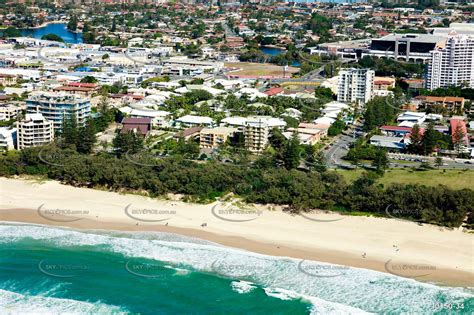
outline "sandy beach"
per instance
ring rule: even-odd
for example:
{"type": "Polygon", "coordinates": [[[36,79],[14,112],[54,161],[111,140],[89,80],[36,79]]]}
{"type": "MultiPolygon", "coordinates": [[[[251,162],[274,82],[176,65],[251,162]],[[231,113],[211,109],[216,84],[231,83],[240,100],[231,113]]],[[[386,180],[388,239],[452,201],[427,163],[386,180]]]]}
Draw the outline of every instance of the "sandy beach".
{"type": "Polygon", "coordinates": [[[338,214],[320,212],[293,217],[277,208],[272,210],[263,206],[243,210],[225,203],[215,203],[208,205],[194,204],[171,200],[160,200],[136,195],[124,194],[67,186],[54,181],[41,182],[29,180],[0,178],[0,221],[23,222],[86,229],[141,231],[162,231],[202,238],[228,246],[271,255],[307,259],[369,269],[390,273],[418,280],[453,286],[473,286],[473,254],[474,236],[459,229],[452,230],[395,219],[353,216],[342,216],[338,214]]]}

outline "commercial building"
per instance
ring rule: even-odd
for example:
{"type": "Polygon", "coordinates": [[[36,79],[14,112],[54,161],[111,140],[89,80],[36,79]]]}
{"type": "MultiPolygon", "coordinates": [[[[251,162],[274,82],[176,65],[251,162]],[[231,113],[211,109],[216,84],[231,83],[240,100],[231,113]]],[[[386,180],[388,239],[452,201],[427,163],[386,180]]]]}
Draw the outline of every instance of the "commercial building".
{"type": "Polygon", "coordinates": [[[368,51],[364,52],[363,55],[378,57],[389,58],[414,62],[427,62],[430,58],[430,52],[435,49],[444,47],[446,39],[446,37],[427,34],[391,34],[381,38],[372,40],[368,51]]]}
{"type": "Polygon", "coordinates": [[[368,102],[373,96],[373,90],[375,71],[368,69],[358,69],[352,68],[339,71],[338,91],[337,98],[338,102],[353,103],[364,104],[368,102]]]}
{"type": "Polygon", "coordinates": [[[427,69],[425,85],[427,89],[433,90],[440,87],[459,86],[466,86],[472,88],[474,87],[474,36],[460,35],[455,33],[451,33],[446,42],[445,47],[436,49],[431,52],[429,63],[427,69]]]}
{"type": "Polygon", "coordinates": [[[54,137],[54,129],[53,122],[49,121],[41,114],[26,114],[24,119],[17,122],[17,128],[18,132],[17,139],[17,148],[20,150],[25,148],[44,145],[53,141],[54,137]]]}
{"type": "Polygon", "coordinates": [[[405,150],[407,145],[405,142],[407,140],[403,137],[397,137],[385,136],[375,135],[370,138],[370,144],[376,146],[384,148],[390,151],[398,151],[405,150]]]}
{"type": "Polygon", "coordinates": [[[75,95],[57,94],[49,93],[51,94],[39,94],[33,95],[26,101],[27,105],[27,113],[33,114],[34,113],[40,113],[49,121],[53,122],[55,131],[61,130],[63,126],[63,122],[73,115],[76,119],[78,126],[84,126],[91,113],[91,105],[89,99],[80,97],[75,95]]]}

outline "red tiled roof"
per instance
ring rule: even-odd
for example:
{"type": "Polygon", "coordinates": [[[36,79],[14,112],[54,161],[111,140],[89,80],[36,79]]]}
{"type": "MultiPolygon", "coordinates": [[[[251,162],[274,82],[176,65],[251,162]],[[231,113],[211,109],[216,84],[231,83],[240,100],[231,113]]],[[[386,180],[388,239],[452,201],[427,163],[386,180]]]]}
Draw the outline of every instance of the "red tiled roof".
{"type": "Polygon", "coordinates": [[[90,88],[94,88],[97,87],[97,84],[93,83],[86,83],[74,82],[70,82],[72,83],[68,83],[67,86],[72,87],[90,88]]]}
{"type": "Polygon", "coordinates": [[[280,93],[283,92],[283,89],[279,87],[273,87],[275,88],[270,88],[270,89],[264,92],[264,94],[269,95],[267,96],[272,96],[280,93]]]}

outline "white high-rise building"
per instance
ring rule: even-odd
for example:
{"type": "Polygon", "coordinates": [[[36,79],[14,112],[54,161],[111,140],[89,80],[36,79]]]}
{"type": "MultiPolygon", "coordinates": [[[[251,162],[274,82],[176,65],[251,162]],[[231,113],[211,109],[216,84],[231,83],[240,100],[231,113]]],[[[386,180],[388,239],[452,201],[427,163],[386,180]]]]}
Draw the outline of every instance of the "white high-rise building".
{"type": "Polygon", "coordinates": [[[431,59],[428,65],[425,85],[427,89],[433,90],[440,87],[461,86],[474,87],[474,37],[466,35],[459,35],[455,32],[451,32],[448,37],[445,47],[431,52],[431,59]]]}
{"type": "Polygon", "coordinates": [[[374,81],[375,71],[368,69],[360,69],[352,68],[350,69],[344,69],[339,72],[338,90],[337,99],[339,102],[364,104],[368,102],[373,97],[374,81]]]}
{"type": "Polygon", "coordinates": [[[26,114],[24,119],[17,122],[17,148],[20,150],[29,147],[44,145],[53,141],[54,137],[54,126],[53,122],[45,119],[42,114],[26,114]]]}

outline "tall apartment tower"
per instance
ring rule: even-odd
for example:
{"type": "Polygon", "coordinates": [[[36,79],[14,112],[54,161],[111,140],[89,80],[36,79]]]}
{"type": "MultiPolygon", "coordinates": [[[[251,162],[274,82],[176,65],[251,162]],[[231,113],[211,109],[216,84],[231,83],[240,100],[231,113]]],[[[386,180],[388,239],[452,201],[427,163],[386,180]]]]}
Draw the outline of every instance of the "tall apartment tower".
{"type": "Polygon", "coordinates": [[[53,122],[49,121],[44,118],[42,114],[26,114],[24,119],[17,122],[17,146],[18,150],[30,147],[39,146],[52,142],[54,138],[54,133],[53,122]]]}
{"type": "Polygon", "coordinates": [[[263,151],[266,147],[268,143],[269,131],[269,127],[266,121],[256,118],[258,119],[247,121],[244,131],[245,144],[245,148],[251,152],[255,153],[259,153],[263,151]]]}
{"type": "Polygon", "coordinates": [[[368,69],[360,69],[352,68],[341,70],[339,73],[338,89],[337,100],[341,102],[350,103],[366,104],[373,96],[373,91],[375,71],[368,69]]]}
{"type": "Polygon", "coordinates": [[[465,85],[474,89],[474,36],[463,35],[459,35],[452,31],[449,35],[444,48],[431,51],[431,57],[427,68],[425,85],[427,89],[433,90],[440,87],[459,86],[465,85]]]}

